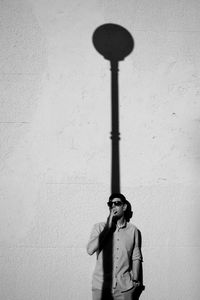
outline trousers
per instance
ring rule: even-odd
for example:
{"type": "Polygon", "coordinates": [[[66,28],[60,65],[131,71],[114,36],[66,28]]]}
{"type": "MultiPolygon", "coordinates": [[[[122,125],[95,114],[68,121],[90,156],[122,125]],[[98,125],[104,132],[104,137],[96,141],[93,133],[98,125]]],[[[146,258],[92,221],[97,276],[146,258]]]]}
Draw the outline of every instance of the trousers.
{"type": "Polygon", "coordinates": [[[95,300],[134,300],[134,296],[135,288],[133,288],[125,292],[122,292],[116,288],[113,292],[111,292],[108,290],[102,291],[98,289],[93,289],[92,292],[92,299],[95,300]]]}

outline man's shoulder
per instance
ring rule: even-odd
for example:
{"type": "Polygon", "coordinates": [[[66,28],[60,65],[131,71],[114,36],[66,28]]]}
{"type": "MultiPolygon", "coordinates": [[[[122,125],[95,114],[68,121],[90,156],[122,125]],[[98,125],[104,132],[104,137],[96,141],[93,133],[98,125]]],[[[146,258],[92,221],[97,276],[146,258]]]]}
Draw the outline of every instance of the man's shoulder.
{"type": "Polygon", "coordinates": [[[94,226],[101,227],[101,226],[105,226],[106,222],[97,222],[99,223],[95,223],[94,226]]]}
{"type": "Polygon", "coordinates": [[[139,230],[135,224],[128,222],[127,224],[127,228],[134,231],[139,231],[139,230]]]}
{"type": "Polygon", "coordinates": [[[101,230],[100,231],[105,227],[106,223],[107,222],[98,222],[100,223],[96,223],[93,225],[93,229],[97,230],[101,230]]]}

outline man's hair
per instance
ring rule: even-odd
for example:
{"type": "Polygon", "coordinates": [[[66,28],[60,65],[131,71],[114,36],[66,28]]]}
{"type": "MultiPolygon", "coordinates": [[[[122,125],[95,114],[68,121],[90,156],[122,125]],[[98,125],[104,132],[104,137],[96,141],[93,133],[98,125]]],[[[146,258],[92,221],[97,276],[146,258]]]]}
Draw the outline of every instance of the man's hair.
{"type": "Polygon", "coordinates": [[[123,203],[124,204],[128,203],[127,202],[127,201],[124,195],[120,193],[112,193],[109,198],[109,201],[111,201],[115,198],[119,198],[123,203]]]}

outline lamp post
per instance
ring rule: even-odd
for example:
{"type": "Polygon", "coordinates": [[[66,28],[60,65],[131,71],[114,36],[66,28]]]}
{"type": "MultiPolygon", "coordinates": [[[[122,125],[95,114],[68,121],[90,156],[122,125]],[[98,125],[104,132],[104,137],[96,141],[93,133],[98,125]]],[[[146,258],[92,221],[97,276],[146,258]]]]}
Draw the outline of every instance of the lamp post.
{"type": "Polygon", "coordinates": [[[100,26],[96,29],[93,35],[93,43],[96,50],[106,59],[110,61],[111,71],[111,142],[112,140],[111,147],[111,193],[120,193],[120,159],[119,142],[120,138],[119,125],[119,104],[118,81],[118,69],[119,61],[123,61],[126,56],[130,54],[133,49],[134,43],[133,39],[130,33],[123,27],[119,25],[115,24],[108,23],[100,26]]]}

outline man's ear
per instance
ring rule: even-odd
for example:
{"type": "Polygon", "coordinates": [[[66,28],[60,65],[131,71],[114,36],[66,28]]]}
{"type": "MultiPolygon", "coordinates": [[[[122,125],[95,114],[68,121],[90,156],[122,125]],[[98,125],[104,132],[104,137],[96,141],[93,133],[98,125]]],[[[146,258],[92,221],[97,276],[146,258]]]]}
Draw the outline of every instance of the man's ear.
{"type": "Polygon", "coordinates": [[[127,204],[124,204],[123,207],[123,211],[126,211],[127,207],[127,204]]]}

